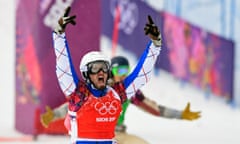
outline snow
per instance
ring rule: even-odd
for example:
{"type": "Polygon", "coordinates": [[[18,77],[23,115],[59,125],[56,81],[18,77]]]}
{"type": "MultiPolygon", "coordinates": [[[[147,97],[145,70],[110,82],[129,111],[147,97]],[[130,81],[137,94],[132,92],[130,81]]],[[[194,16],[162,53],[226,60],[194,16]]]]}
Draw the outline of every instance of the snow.
{"type": "Polygon", "coordinates": [[[163,72],[159,72],[161,76],[155,77],[151,80],[150,84],[143,88],[146,96],[152,98],[159,103],[163,105],[181,110],[184,109],[185,105],[189,102],[191,103],[191,110],[196,111],[201,111],[202,118],[194,121],[190,121],[171,119],[172,120],[150,116],[144,113],[133,106],[129,109],[127,117],[128,131],[135,134],[145,138],[148,141],[153,144],[161,143],[168,144],[175,144],[179,143],[192,144],[190,143],[200,144],[204,143],[209,144],[215,143],[222,144],[230,143],[232,144],[236,144],[240,142],[240,140],[237,138],[240,131],[240,127],[238,123],[240,119],[240,113],[239,109],[235,109],[229,105],[222,101],[217,99],[213,96],[207,99],[202,92],[188,85],[182,88],[179,81],[175,80],[169,75],[163,72]]]}
{"type": "MultiPolygon", "coordinates": [[[[126,117],[126,123],[128,127],[127,131],[132,134],[138,135],[146,140],[151,144],[157,144],[161,143],[166,144],[204,144],[239,144],[240,142],[239,136],[240,130],[240,112],[239,108],[235,108],[215,96],[205,97],[204,93],[192,86],[187,84],[183,86],[180,82],[164,71],[160,71],[159,75],[154,75],[150,82],[142,89],[146,96],[154,100],[158,103],[162,105],[181,110],[186,106],[187,102],[191,102],[191,110],[196,111],[201,111],[202,115],[200,119],[193,121],[170,119],[152,116],[146,113],[131,104],[126,117]]],[[[1,68],[0,87],[0,96],[5,98],[0,101],[0,144],[8,143],[21,144],[21,143],[38,144],[56,143],[61,144],[69,143],[67,136],[58,136],[40,135],[36,141],[29,142],[11,141],[13,142],[1,141],[1,138],[6,137],[22,137],[22,134],[14,130],[14,52],[14,18],[8,18],[10,17],[14,17],[13,10],[14,12],[14,0],[10,0],[7,2],[0,0],[1,11],[0,16],[1,21],[0,26],[0,31],[2,35],[1,40],[2,47],[0,50],[0,64],[1,68]]]]}
{"type": "MultiPolygon", "coordinates": [[[[202,118],[192,121],[181,120],[156,117],[144,112],[133,105],[130,106],[126,116],[127,131],[132,134],[134,134],[143,138],[151,144],[156,144],[160,143],[169,144],[177,144],[181,143],[190,144],[203,144],[201,143],[210,144],[216,143],[219,144],[239,144],[240,142],[239,137],[240,127],[239,123],[240,119],[240,110],[232,107],[221,100],[216,98],[213,96],[207,99],[202,92],[188,85],[182,87],[179,82],[162,70],[159,75],[153,77],[149,84],[142,89],[146,96],[154,100],[162,105],[181,110],[186,106],[187,102],[191,102],[191,110],[196,111],[201,111],[202,118]]],[[[36,141],[26,143],[34,143],[38,144],[45,143],[57,143],[59,144],[68,143],[68,136],[58,136],[40,135],[36,141]]],[[[11,129],[1,129],[5,126],[1,123],[0,139],[4,136],[20,137],[23,135],[11,129]]],[[[25,142],[21,142],[16,141],[12,142],[20,144],[25,142]]],[[[10,143],[10,142],[0,142],[1,143],[10,143]]]]}

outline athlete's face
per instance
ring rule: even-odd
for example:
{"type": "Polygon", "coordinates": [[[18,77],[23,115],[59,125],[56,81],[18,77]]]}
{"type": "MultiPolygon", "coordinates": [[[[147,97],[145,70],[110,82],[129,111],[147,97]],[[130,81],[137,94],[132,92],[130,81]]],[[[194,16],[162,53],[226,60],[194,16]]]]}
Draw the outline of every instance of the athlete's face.
{"type": "Polygon", "coordinates": [[[106,86],[108,75],[108,73],[106,73],[101,70],[101,71],[95,74],[90,74],[89,76],[91,80],[92,83],[94,84],[95,88],[100,89],[104,89],[106,86]]]}
{"type": "Polygon", "coordinates": [[[100,89],[104,89],[106,86],[108,77],[109,65],[103,62],[95,62],[89,66],[89,76],[92,83],[94,84],[95,88],[100,89]]]}
{"type": "Polygon", "coordinates": [[[114,81],[114,82],[118,82],[123,81],[126,77],[128,75],[124,75],[118,76],[120,75],[116,75],[113,77],[114,81]]]}
{"type": "Polygon", "coordinates": [[[126,78],[129,73],[129,66],[127,66],[123,65],[123,66],[114,67],[113,66],[112,71],[114,82],[118,82],[122,81],[126,78]]]}

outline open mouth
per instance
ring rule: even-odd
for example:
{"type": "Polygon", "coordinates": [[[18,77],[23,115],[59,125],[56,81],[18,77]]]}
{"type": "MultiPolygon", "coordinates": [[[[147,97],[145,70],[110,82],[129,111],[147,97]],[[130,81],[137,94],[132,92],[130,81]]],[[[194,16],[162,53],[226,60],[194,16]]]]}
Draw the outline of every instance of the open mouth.
{"type": "Polygon", "coordinates": [[[103,76],[99,76],[97,79],[97,84],[95,85],[97,85],[99,89],[104,89],[106,85],[106,81],[104,77],[103,76]]]}
{"type": "Polygon", "coordinates": [[[104,82],[104,77],[100,76],[99,78],[98,76],[98,82],[104,82]]]}

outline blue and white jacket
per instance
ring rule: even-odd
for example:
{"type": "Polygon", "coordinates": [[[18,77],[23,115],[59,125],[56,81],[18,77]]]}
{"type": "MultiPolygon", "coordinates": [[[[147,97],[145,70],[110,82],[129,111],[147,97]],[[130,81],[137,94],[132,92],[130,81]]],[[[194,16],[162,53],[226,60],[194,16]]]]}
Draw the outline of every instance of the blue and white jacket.
{"type": "MultiPolygon", "coordinates": [[[[62,90],[66,97],[70,95],[75,91],[80,79],[78,77],[74,68],[70,54],[68,43],[66,38],[65,33],[59,34],[53,32],[53,38],[54,48],[56,56],[56,72],[59,83],[62,90]]],[[[138,89],[139,89],[147,83],[150,79],[153,72],[154,66],[158,57],[160,53],[161,47],[161,39],[158,40],[160,41],[157,41],[151,40],[147,45],[134,70],[125,78],[123,82],[124,86],[126,89],[127,98],[129,99],[133,96],[134,96],[138,89]]],[[[96,95],[97,97],[97,93],[95,91],[96,95]]]]}

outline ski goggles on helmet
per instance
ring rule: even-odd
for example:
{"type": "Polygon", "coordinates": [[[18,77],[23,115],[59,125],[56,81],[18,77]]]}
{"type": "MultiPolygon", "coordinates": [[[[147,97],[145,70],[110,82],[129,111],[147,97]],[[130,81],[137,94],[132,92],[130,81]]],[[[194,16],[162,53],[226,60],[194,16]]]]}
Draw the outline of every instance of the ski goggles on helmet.
{"type": "Polygon", "coordinates": [[[128,75],[129,71],[130,71],[129,66],[116,66],[118,67],[113,67],[112,70],[112,74],[115,76],[121,76],[128,75]]]}
{"type": "Polygon", "coordinates": [[[95,61],[97,62],[93,62],[88,65],[88,72],[91,74],[96,74],[100,72],[100,71],[104,71],[102,72],[107,73],[109,70],[109,64],[107,62],[101,61],[95,61]]]}

